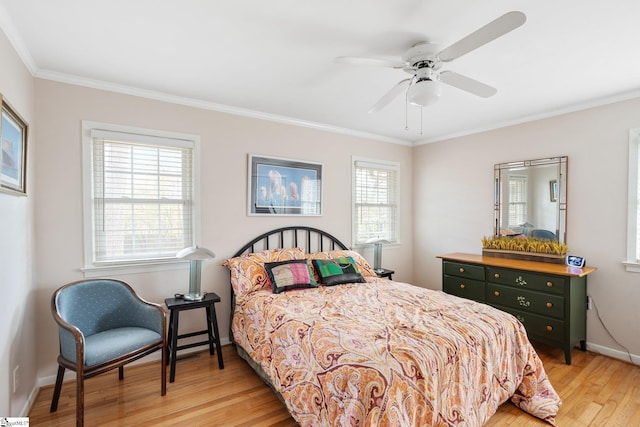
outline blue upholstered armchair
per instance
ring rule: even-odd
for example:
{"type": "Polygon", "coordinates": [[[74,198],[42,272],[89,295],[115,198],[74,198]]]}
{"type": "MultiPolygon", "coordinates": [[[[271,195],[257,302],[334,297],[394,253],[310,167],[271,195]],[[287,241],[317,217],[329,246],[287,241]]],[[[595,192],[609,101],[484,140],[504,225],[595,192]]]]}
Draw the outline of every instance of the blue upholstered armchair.
{"type": "Polygon", "coordinates": [[[161,350],[161,396],[166,395],[166,331],[165,312],[160,306],[142,300],[129,285],[121,281],[112,279],[98,279],[73,282],[58,289],[52,296],[52,314],[59,327],[60,353],[58,357],[59,367],[50,412],[56,412],[66,368],[76,372],[76,426],[84,426],[84,379],[118,368],[120,380],[124,378],[123,366],[157,350],[161,350]]]}
{"type": "Polygon", "coordinates": [[[556,234],[548,230],[542,229],[534,229],[530,231],[530,236],[534,238],[543,239],[554,240],[558,240],[558,238],[556,234]]]}

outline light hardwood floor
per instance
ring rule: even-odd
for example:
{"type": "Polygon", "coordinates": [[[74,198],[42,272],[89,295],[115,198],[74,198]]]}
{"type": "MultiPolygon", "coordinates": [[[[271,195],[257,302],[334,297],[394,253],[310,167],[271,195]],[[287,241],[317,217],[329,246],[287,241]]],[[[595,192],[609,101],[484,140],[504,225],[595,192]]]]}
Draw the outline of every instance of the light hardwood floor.
{"type": "MultiPolygon", "coordinates": [[[[295,426],[296,424],[275,395],[237,354],[233,346],[223,346],[225,369],[219,371],[216,357],[206,351],[178,361],[175,383],[168,383],[167,395],[161,398],[158,362],[154,362],[125,368],[125,380],[118,381],[117,370],[89,379],[85,384],[85,426],[153,426],[157,425],[190,426],[295,426]]],[[[640,367],[593,353],[574,349],[572,366],[564,365],[563,351],[535,343],[553,385],[564,401],[557,420],[557,426],[640,426],[640,367]]],[[[63,384],[58,411],[52,414],[48,411],[54,387],[46,387],[41,390],[29,414],[31,426],[75,426],[75,381],[63,384]]],[[[529,415],[508,402],[502,405],[486,426],[543,426],[547,424],[529,415]]]]}

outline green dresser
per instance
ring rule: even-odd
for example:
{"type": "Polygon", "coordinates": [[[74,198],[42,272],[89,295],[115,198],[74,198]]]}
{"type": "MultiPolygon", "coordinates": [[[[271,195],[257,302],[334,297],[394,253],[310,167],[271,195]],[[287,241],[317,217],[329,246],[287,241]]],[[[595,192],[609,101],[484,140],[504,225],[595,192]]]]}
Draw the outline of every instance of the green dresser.
{"type": "Polygon", "coordinates": [[[571,365],[571,350],[578,342],[582,351],[586,350],[586,310],[587,306],[586,287],[587,275],[596,270],[594,267],[575,268],[560,264],[516,260],[460,253],[437,256],[443,260],[443,292],[489,304],[501,310],[511,313],[524,325],[530,338],[563,349],[566,363],[571,365]]]}

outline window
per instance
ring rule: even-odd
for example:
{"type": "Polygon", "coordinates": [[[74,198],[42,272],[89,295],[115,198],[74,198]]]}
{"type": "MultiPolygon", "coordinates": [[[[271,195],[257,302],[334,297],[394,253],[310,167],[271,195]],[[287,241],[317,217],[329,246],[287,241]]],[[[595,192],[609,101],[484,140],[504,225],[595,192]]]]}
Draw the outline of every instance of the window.
{"type": "Polygon", "coordinates": [[[85,269],[109,266],[156,263],[175,259],[175,254],[181,249],[194,245],[197,230],[198,205],[195,198],[197,178],[195,162],[199,141],[197,136],[173,134],[143,129],[134,129],[92,122],[83,122],[83,143],[85,191],[85,269]]]}
{"type": "Polygon", "coordinates": [[[365,244],[369,239],[380,238],[392,242],[399,242],[399,164],[393,163],[353,158],[353,219],[352,223],[353,237],[353,245],[365,244]]]}
{"type": "Polygon", "coordinates": [[[640,272],[640,175],[639,171],[640,159],[640,128],[636,129],[631,129],[629,133],[629,142],[628,197],[628,217],[627,234],[628,238],[627,247],[627,260],[625,263],[627,271],[640,272]]]}
{"type": "Polygon", "coordinates": [[[508,183],[509,198],[508,209],[508,227],[512,229],[522,225],[527,222],[527,177],[520,175],[510,175],[508,183]]]}

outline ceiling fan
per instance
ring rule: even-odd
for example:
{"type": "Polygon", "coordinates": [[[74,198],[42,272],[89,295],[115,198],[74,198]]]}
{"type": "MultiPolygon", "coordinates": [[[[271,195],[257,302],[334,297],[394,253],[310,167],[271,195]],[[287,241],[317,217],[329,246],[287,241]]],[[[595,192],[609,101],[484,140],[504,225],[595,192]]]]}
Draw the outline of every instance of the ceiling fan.
{"type": "Polygon", "coordinates": [[[481,97],[491,97],[497,92],[496,88],[455,72],[441,69],[444,63],[452,61],[502,36],[524,24],[526,20],[525,14],[518,11],[512,11],[503,15],[468,35],[445,49],[441,49],[439,45],[426,41],[418,42],[403,55],[400,60],[390,60],[373,58],[344,56],[336,58],[336,62],[350,64],[388,67],[403,70],[413,76],[399,82],[392,88],[375,104],[369,109],[368,113],[374,113],[381,110],[400,94],[406,91],[406,103],[421,107],[435,103],[441,96],[441,82],[481,97]]]}

